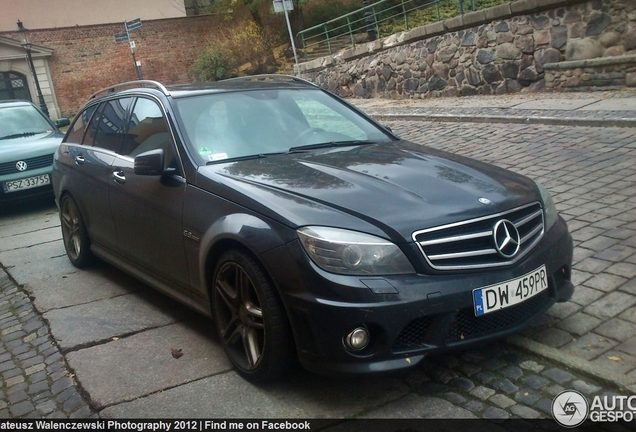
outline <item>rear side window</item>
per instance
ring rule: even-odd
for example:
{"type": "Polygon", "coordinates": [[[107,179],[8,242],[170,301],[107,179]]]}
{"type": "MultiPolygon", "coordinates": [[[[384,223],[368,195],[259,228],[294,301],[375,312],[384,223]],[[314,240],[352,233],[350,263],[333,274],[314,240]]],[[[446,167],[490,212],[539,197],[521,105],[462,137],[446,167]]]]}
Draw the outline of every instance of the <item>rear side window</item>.
{"type": "Polygon", "coordinates": [[[96,104],[89,107],[83,111],[78,115],[70,129],[66,138],[65,142],[78,144],[82,142],[90,121],[98,105],[96,104]]]}
{"type": "Polygon", "coordinates": [[[85,139],[85,144],[92,140],[92,146],[103,148],[118,153],[123,145],[126,131],[128,112],[134,98],[125,98],[117,99],[105,102],[102,110],[100,116],[94,116],[94,119],[99,117],[98,122],[91,122],[92,127],[88,129],[95,134],[91,137],[87,136],[85,139]]]}

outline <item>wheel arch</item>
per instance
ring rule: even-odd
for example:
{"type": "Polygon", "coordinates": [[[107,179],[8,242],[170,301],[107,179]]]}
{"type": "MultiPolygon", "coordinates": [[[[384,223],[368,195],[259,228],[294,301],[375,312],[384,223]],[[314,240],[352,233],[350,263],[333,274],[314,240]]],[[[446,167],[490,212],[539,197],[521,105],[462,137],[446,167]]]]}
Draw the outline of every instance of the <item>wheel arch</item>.
{"type": "Polygon", "coordinates": [[[212,308],[213,299],[212,295],[214,272],[219,259],[226,250],[233,249],[238,249],[250,255],[262,269],[272,282],[281,300],[282,298],[279,285],[260,257],[261,254],[286,243],[291,240],[285,236],[284,229],[291,230],[273,221],[263,219],[254,215],[243,213],[235,213],[224,217],[217,221],[201,238],[201,253],[199,260],[200,279],[208,297],[212,308]]]}

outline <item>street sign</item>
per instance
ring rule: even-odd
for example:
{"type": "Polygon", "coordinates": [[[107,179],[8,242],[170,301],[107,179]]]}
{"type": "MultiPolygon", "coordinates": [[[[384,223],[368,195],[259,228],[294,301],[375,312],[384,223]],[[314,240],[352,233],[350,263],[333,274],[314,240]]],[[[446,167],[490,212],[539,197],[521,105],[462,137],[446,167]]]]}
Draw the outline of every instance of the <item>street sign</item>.
{"type": "Polygon", "coordinates": [[[132,49],[136,48],[136,45],[134,41],[130,41],[130,48],[132,49]]]}
{"type": "Polygon", "coordinates": [[[277,13],[284,12],[285,10],[290,11],[294,9],[293,2],[292,0],[284,0],[284,6],[283,4],[283,0],[273,0],[274,11],[277,13]]]}
{"type": "Polygon", "coordinates": [[[136,18],[136,19],[126,22],[126,29],[127,31],[131,31],[141,27],[142,24],[140,18],[136,18]]]}
{"type": "Polygon", "coordinates": [[[288,12],[294,10],[293,1],[291,0],[273,0],[273,4],[275,12],[279,13],[284,11],[287,26],[289,34],[291,44],[294,55],[296,67],[297,75],[301,77],[297,54],[292,30],[289,19],[289,14],[288,12]]]}
{"type": "Polygon", "coordinates": [[[126,33],[122,33],[118,34],[115,34],[114,37],[116,42],[125,42],[129,40],[128,34],[126,33]]]}

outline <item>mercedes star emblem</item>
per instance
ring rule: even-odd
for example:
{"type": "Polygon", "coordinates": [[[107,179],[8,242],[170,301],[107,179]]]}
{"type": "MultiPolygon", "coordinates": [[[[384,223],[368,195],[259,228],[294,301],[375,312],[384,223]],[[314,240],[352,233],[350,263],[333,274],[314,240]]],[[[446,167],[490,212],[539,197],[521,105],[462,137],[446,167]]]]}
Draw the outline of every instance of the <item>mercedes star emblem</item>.
{"type": "Polygon", "coordinates": [[[506,219],[501,219],[495,225],[493,231],[493,235],[496,251],[503,257],[509,259],[515,256],[519,250],[521,241],[520,240],[520,236],[518,230],[512,222],[506,219]]]}
{"type": "Polygon", "coordinates": [[[479,202],[485,205],[488,205],[492,203],[492,201],[490,199],[482,197],[478,198],[478,200],[479,202]]]}

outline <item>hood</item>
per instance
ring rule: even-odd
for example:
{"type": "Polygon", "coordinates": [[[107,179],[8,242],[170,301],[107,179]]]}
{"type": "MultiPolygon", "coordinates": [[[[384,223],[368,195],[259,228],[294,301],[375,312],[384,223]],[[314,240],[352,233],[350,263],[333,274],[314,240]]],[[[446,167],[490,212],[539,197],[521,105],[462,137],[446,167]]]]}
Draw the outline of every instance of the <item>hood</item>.
{"type": "Polygon", "coordinates": [[[32,136],[0,140],[0,163],[11,162],[34,157],[50,154],[54,154],[62,140],[63,134],[55,132],[51,133],[45,133],[37,134],[32,136]]]}
{"type": "Polygon", "coordinates": [[[305,225],[327,225],[377,232],[368,228],[370,224],[395,241],[409,241],[413,231],[492,214],[541,199],[534,183],[528,178],[494,166],[463,157],[403,141],[391,143],[357,146],[271,156],[202,167],[203,183],[211,187],[211,180],[232,190],[220,194],[240,204],[279,220],[294,227],[305,225]],[[486,198],[492,203],[483,205],[478,198],[486,198]]]}

